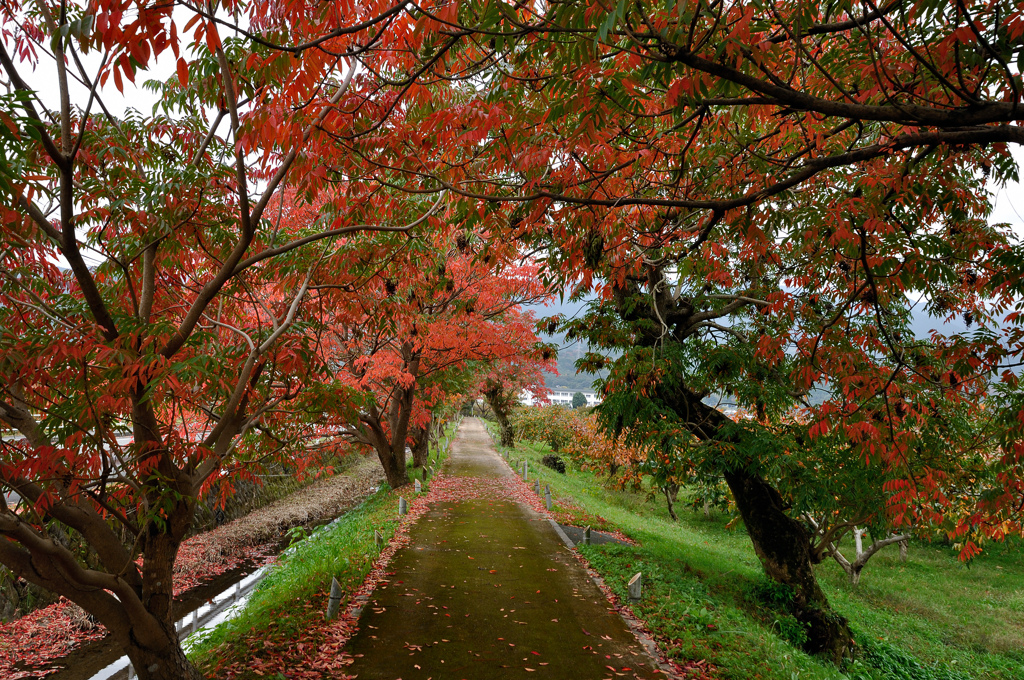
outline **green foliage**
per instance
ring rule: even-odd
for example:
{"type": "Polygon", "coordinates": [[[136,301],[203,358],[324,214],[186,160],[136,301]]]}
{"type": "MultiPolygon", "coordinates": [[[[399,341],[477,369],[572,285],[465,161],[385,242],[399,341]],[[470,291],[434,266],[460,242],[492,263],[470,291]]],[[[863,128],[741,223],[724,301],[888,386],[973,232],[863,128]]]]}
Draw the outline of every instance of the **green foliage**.
{"type": "Polygon", "coordinates": [[[331,524],[305,539],[293,543],[293,550],[280,558],[278,563],[258,586],[238,616],[223,623],[200,638],[188,642],[189,656],[199,668],[212,675],[220,664],[270,652],[276,646],[303,638],[308,628],[321,622],[332,578],[337,578],[346,593],[352,593],[367,575],[377,555],[373,531],[378,530],[389,540],[399,521],[393,510],[398,495],[383,489],[331,524]]]}
{"type": "Polygon", "coordinates": [[[747,596],[751,602],[784,611],[790,611],[794,601],[794,595],[793,590],[790,586],[776,582],[766,576],[763,576],[749,585],[747,589],[747,596]]]}
{"type": "Polygon", "coordinates": [[[308,538],[309,536],[309,530],[304,526],[301,525],[291,528],[287,533],[289,541],[289,547],[308,538]]]}
{"type": "Polygon", "coordinates": [[[748,585],[745,594],[749,602],[754,605],[763,619],[770,622],[770,626],[775,629],[779,636],[798,649],[808,638],[806,626],[793,615],[794,593],[791,587],[774,581],[763,575],[759,579],[748,585]]]}

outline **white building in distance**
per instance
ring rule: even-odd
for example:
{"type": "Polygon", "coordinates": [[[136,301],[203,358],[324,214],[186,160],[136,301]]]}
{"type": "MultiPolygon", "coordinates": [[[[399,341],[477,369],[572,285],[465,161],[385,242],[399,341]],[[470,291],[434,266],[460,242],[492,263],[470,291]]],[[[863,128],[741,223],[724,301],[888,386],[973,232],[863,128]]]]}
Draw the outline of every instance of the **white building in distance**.
{"type": "MultiPolygon", "coordinates": [[[[601,403],[602,399],[596,392],[587,390],[568,390],[564,388],[557,388],[549,391],[548,397],[551,404],[563,406],[571,408],[572,404],[573,396],[578,392],[582,393],[587,401],[587,407],[593,407],[601,403]]],[[[539,402],[530,391],[523,391],[520,395],[520,403],[527,406],[535,405],[539,402]]]]}

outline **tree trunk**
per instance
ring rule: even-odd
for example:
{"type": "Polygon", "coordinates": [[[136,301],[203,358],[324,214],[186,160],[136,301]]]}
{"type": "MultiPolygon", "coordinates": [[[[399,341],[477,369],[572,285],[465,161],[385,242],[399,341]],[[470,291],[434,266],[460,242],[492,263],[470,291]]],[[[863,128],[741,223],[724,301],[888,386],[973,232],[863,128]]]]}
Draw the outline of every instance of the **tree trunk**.
{"type": "Polygon", "coordinates": [[[121,642],[139,680],[203,680],[203,676],[188,660],[172,627],[168,632],[166,645],[158,649],[140,646],[131,638],[121,642]]]}
{"type": "MultiPolygon", "coordinates": [[[[782,496],[759,473],[762,464],[752,455],[738,460],[724,456],[716,461],[733,495],[757,555],[770,579],[794,589],[794,614],[807,628],[808,638],[803,648],[810,653],[823,655],[837,662],[849,653],[852,645],[852,635],[844,618],[833,612],[815,579],[811,538],[802,524],[788,516],[782,496]]],[[[634,340],[637,345],[652,348],[663,342],[670,341],[682,345],[699,325],[691,307],[673,298],[660,267],[649,264],[647,272],[651,295],[641,291],[641,283],[631,282],[613,288],[613,303],[619,316],[627,323],[639,322],[634,340]]],[[[677,375],[659,382],[653,394],[648,394],[664,412],[665,417],[680,424],[700,441],[735,446],[741,455],[743,448],[742,433],[732,428],[733,421],[718,410],[703,403],[702,397],[680,381],[677,375]]]]}
{"type": "Polygon", "coordinates": [[[795,617],[807,626],[808,639],[803,648],[809,653],[823,655],[837,662],[848,655],[851,649],[852,635],[844,618],[831,610],[826,597],[817,583],[812,566],[811,538],[802,524],[785,514],[783,500],[778,492],[759,476],[741,470],[725,472],[725,479],[732,492],[756,553],[770,579],[793,588],[795,617]]]}
{"type": "MultiPolygon", "coordinates": [[[[794,590],[794,614],[807,628],[808,638],[803,648],[806,652],[824,656],[838,662],[849,654],[852,648],[852,634],[845,619],[832,610],[814,575],[811,537],[803,525],[786,514],[784,501],[778,491],[759,475],[746,468],[722,470],[748,532],[753,547],[769,578],[794,590]]],[[[720,434],[732,421],[718,410],[704,404],[698,395],[684,388],[678,388],[670,394],[662,393],[662,398],[673,406],[677,415],[681,416],[690,432],[703,441],[717,440],[741,446],[741,441],[727,441],[720,434]]]]}
{"type": "Polygon", "coordinates": [[[387,483],[391,489],[397,489],[403,486],[410,484],[410,479],[407,472],[405,457],[403,448],[402,455],[399,455],[391,448],[374,447],[377,453],[383,469],[387,483]]]}
{"type": "Polygon", "coordinates": [[[187,659],[182,649],[175,627],[173,580],[173,567],[181,541],[186,534],[194,512],[194,504],[190,499],[176,502],[163,529],[151,520],[144,533],[142,576],[142,603],[147,615],[140,621],[130,620],[131,624],[128,630],[111,630],[119,638],[140,680],[199,680],[202,676],[187,659]]]}
{"type": "Polygon", "coordinates": [[[418,435],[414,439],[413,447],[411,447],[414,467],[420,468],[426,465],[429,454],[429,431],[425,429],[418,435]]]}
{"type": "Polygon", "coordinates": [[[510,423],[507,417],[503,417],[499,419],[500,435],[501,445],[508,448],[514,448],[514,434],[510,423]]]}
{"type": "Polygon", "coordinates": [[[484,397],[494,414],[499,426],[501,447],[514,448],[514,432],[510,422],[509,417],[514,400],[504,393],[504,387],[499,384],[493,384],[484,393],[484,397]]]}
{"type": "Polygon", "coordinates": [[[430,433],[432,429],[433,417],[424,427],[410,428],[410,437],[414,443],[411,448],[414,467],[420,468],[426,465],[429,455],[430,433]]]}
{"type": "Polygon", "coordinates": [[[670,516],[673,521],[678,521],[678,517],[674,509],[674,505],[678,490],[678,485],[673,488],[669,485],[662,487],[662,491],[666,498],[668,511],[670,516]]]}

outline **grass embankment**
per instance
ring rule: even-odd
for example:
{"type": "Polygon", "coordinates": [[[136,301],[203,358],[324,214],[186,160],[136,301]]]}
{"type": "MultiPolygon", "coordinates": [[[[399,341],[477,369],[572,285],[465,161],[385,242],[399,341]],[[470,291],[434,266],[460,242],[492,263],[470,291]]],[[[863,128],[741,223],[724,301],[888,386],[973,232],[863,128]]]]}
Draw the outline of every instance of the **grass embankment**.
{"type": "MultiPolygon", "coordinates": [[[[379,531],[389,542],[401,522],[397,512],[398,497],[412,493],[411,486],[393,492],[384,484],[378,491],[330,525],[295,543],[257,587],[239,614],[187,644],[190,659],[208,677],[223,677],[229,668],[233,678],[262,677],[259,669],[265,661],[272,668],[275,661],[317,657],[317,647],[325,643],[325,612],[332,578],[336,578],[344,591],[340,611],[345,611],[350,599],[364,582],[379,554],[375,544],[374,531],[379,531]]],[[[449,451],[432,452],[432,460],[445,461],[449,451]]],[[[410,479],[422,478],[421,471],[409,468],[410,479]]],[[[454,428],[447,432],[450,440],[454,428]]]]}
{"type": "Polygon", "coordinates": [[[852,587],[839,567],[829,560],[818,568],[819,579],[834,607],[849,619],[857,635],[860,659],[841,670],[802,653],[795,644],[803,634],[799,624],[785,610],[785,593],[767,582],[742,526],[734,531],[725,527],[731,517],[715,512],[710,519],[682,510],[679,523],[670,521],[663,498],[609,489],[605,479],[572,468],[564,476],[542,466],[539,459],[551,450],[543,444],[518,444],[512,457],[530,460],[530,473],[552,488],[557,512],[566,499],[584,509],[583,517],[601,516],[608,524],[640,542],[641,546],[581,546],[581,552],[624,601],[627,581],[636,571],[643,572],[644,598],[633,610],[645,622],[669,656],[681,660],[706,659],[716,665],[721,678],[901,680],[1019,680],[1024,677],[1024,548],[1020,542],[991,547],[968,568],[958,562],[954,550],[935,544],[911,544],[907,563],[900,563],[895,546],[873,557],[864,570],[860,586],[852,587]]]}

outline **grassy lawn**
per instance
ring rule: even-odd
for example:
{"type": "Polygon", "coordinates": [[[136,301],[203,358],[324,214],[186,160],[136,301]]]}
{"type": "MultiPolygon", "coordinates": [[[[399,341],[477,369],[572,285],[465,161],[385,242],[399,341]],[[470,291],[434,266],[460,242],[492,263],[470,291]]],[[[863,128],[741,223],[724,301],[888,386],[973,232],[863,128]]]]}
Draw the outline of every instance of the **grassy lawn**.
{"type": "Polygon", "coordinates": [[[783,594],[766,581],[743,528],[726,529],[729,517],[715,511],[710,519],[682,509],[679,523],[670,520],[662,498],[610,489],[605,479],[569,467],[564,476],[542,466],[539,459],[551,450],[543,444],[518,444],[512,457],[529,459],[531,472],[552,488],[556,503],[569,501],[641,543],[639,547],[614,545],[581,547],[582,552],[624,600],[627,580],[637,571],[643,572],[644,598],[634,609],[670,656],[682,660],[706,659],[716,665],[718,677],[779,679],[854,678],[861,680],[963,680],[970,679],[1019,680],[1024,677],[1024,550],[1021,542],[992,546],[968,568],[960,563],[952,549],[934,544],[911,544],[907,563],[900,563],[895,545],[872,558],[864,570],[859,587],[850,586],[843,571],[831,560],[819,566],[818,577],[834,607],[849,619],[857,635],[861,658],[842,670],[809,657],[790,642],[799,640],[803,630],[778,602],[783,594]]]}

